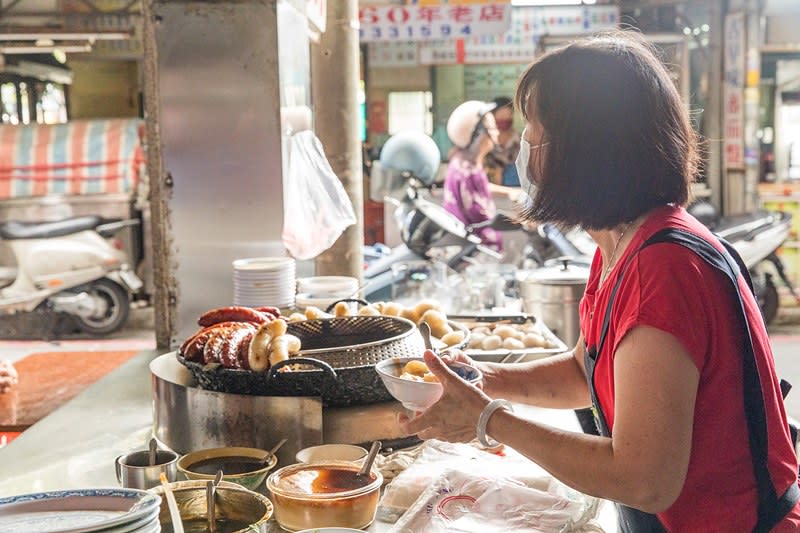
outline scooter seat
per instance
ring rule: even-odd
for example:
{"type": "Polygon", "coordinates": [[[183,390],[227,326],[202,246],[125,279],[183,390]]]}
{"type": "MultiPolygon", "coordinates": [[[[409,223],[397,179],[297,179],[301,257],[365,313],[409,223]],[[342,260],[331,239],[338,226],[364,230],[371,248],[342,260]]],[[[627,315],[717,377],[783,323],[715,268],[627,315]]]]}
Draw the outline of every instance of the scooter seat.
{"type": "Polygon", "coordinates": [[[749,240],[759,233],[774,226],[783,221],[783,215],[779,212],[772,212],[763,210],[759,210],[754,212],[723,217],[716,226],[712,228],[715,233],[731,242],[738,240],[749,240]]]}
{"type": "Polygon", "coordinates": [[[38,222],[8,221],[0,225],[0,237],[6,240],[33,239],[39,239],[59,237],[76,233],[82,231],[94,229],[104,221],[100,216],[81,216],[52,222],[38,222]]]}

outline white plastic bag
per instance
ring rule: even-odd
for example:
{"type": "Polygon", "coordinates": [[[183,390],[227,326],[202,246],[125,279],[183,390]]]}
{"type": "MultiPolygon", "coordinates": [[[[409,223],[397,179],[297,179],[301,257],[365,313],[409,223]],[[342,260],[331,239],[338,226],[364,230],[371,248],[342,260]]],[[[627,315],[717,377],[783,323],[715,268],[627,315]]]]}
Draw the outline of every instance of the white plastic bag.
{"type": "MultiPolygon", "coordinates": [[[[426,441],[414,451],[411,464],[406,466],[386,487],[377,510],[377,519],[391,523],[397,521],[432,483],[446,470],[461,469],[495,477],[511,477],[529,487],[534,487],[544,490],[549,486],[551,476],[538,465],[528,460],[507,446],[500,455],[484,451],[471,444],[445,442],[432,439],[426,441]]],[[[379,469],[384,473],[386,465],[379,465],[379,469]]]]}
{"type": "Polygon", "coordinates": [[[321,142],[311,131],[302,131],[290,136],[288,176],[284,181],[284,223],[282,235],[283,242],[290,254],[297,259],[304,260],[313,258],[332,246],[346,228],[356,223],[356,217],[351,203],[340,181],[333,171],[325,156],[321,142]]]}
{"type": "Polygon", "coordinates": [[[553,478],[543,485],[539,479],[533,488],[517,480],[491,475],[479,475],[472,471],[457,467],[445,471],[429,485],[416,501],[392,528],[391,533],[504,533],[510,531],[521,533],[550,533],[603,531],[595,521],[599,504],[598,500],[574,492],[559,490],[563,487],[553,478]]]}

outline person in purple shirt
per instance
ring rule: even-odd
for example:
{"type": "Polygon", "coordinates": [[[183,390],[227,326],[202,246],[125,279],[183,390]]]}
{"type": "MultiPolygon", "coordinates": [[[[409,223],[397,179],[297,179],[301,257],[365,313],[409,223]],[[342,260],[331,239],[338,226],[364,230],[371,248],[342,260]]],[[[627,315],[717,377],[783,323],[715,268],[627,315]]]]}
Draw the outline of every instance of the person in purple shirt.
{"type": "MultiPolygon", "coordinates": [[[[493,192],[506,195],[513,200],[521,193],[519,189],[491,184],[483,167],[484,157],[493,150],[497,142],[498,132],[492,111],[496,104],[477,101],[467,101],[456,108],[448,119],[447,134],[454,146],[446,173],[444,188],[443,207],[467,225],[478,223],[493,219],[496,213],[496,207],[492,196],[493,192]]],[[[502,237],[500,233],[490,228],[484,228],[476,232],[484,244],[498,250],[502,250],[502,237]]]]}

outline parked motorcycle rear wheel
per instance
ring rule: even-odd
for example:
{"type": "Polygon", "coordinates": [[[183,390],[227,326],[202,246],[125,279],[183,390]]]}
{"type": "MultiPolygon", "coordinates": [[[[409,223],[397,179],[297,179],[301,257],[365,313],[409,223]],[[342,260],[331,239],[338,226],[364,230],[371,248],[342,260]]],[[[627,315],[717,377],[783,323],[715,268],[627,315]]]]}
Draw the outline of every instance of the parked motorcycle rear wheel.
{"type": "Polygon", "coordinates": [[[753,285],[753,291],[760,309],[765,324],[768,325],[775,319],[778,313],[779,303],[779,296],[778,291],[770,275],[762,272],[750,270],[751,278],[753,285]]]}
{"type": "Polygon", "coordinates": [[[763,293],[759,299],[759,303],[761,308],[765,324],[769,325],[776,317],[778,313],[779,303],[779,295],[776,286],[769,277],[766,281],[763,293]]]}
{"type": "Polygon", "coordinates": [[[92,335],[104,335],[118,330],[127,320],[130,308],[130,299],[127,291],[116,283],[108,279],[103,278],[91,283],[85,290],[92,296],[103,299],[108,306],[105,313],[99,317],[88,317],[74,316],[75,321],[81,330],[92,335]]]}

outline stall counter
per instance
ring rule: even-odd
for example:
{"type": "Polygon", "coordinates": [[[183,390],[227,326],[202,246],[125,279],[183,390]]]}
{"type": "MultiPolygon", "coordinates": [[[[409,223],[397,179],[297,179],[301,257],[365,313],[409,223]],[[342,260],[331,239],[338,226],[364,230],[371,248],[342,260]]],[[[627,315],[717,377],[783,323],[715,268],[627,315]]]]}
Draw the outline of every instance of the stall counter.
{"type": "MultiPolygon", "coordinates": [[[[114,463],[116,457],[135,449],[144,449],[151,435],[152,421],[151,377],[148,365],[159,354],[154,351],[143,351],[94,384],[70,401],[31,427],[0,451],[0,498],[24,493],[81,488],[115,487],[119,485],[115,476],[114,463]]],[[[528,408],[531,416],[558,427],[577,430],[579,426],[572,413],[532,408],[528,408]]],[[[605,531],[616,531],[616,520],[612,505],[606,504],[602,509],[599,521],[605,531]]],[[[392,525],[377,521],[367,530],[371,533],[386,533],[392,525]]],[[[270,533],[283,531],[273,520],[270,533]]]]}

